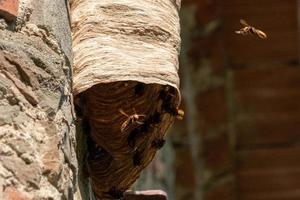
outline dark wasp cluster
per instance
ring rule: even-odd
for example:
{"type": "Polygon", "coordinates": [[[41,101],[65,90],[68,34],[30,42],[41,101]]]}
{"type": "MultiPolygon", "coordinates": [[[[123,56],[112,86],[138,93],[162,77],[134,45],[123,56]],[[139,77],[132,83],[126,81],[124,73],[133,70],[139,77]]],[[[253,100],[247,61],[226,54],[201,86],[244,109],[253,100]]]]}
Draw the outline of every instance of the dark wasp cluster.
{"type": "Polygon", "coordinates": [[[118,200],[123,198],[123,195],[124,191],[118,190],[115,186],[111,188],[110,189],[108,192],[104,193],[110,197],[108,198],[112,198],[114,200],[118,200]]]}
{"type": "MultiPolygon", "coordinates": [[[[162,118],[164,114],[168,114],[177,118],[177,119],[181,119],[183,116],[183,111],[179,110],[176,104],[176,89],[172,87],[167,86],[166,88],[160,91],[159,98],[161,102],[161,108],[155,112],[150,115],[146,116],[142,123],[134,123],[139,125],[134,127],[129,133],[127,139],[128,144],[130,148],[134,149],[132,156],[132,163],[134,167],[141,166],[143,162],[143,150],[136,148],[137,143],[138,139],[145,137],[153,128],[162,122],[162,118]]],[[[105,193],[114,199],[123,199],[123,191],[120,190],[115,186],[105,193]]],[[[154,150],[158,150],[162,148],[165,143],[165,139],[159,137],[154,139],[150,142],[151,146],[154,150]]],[[[135,97],[139,97],[143,95],[146,89],[144,83],[138,83],[134,89],[134,93],[135,97]]],[[[101,155],[101,151],[97,151],[97,148],[92,150],[96,154],[93,156],[97,156],[101,155]]],[[[130,122],[129,127],[131,123],[130,122]]]]}
{"type": "Polygon", "coordinates": [[[184,111],[179,109],[175,103],[174,99],[176,95],[176,89],[172,87],[170,87],[169,90],[163,90],[161,91],[159,96],[162,101],[162,111],[167,113],[175,117],[180,120],[182,120],[184,115],[184,111]]]}
{"type": "MultiPolygon", "coordinates": [[[[182,119],[183,115],[183,111],[178,109],[175,103],[177,101],[174,99],[176,96],[176,89],[172,87],[167,86],[166,89],[161,90],[160,95],[159,93],[159,98],[162,102],[160,112],[157,111],[144,120],[143,124],[133,129],[129,134],[127,139],[129,147],[133,148],[136,146],[136,142],[139,138],[143,137],[155,126],[162,122],[162,117],[163,113],[167,113],[177,118],[178,119],[182,119]]],[[[165,139],[161,138],[155,138],[151,143],[151,148],[155,149],[159,149],[163,147],[165,143],[165,139]]],[[[142,160],[141,151],[135,150],[132,158],[134,166],[140,166],[142,162],[140,161],[142,160]]],[[[145,90],[144,84],[138,83],[134,90],[136,96],[140,96],[144,94],[145,90]]]]}

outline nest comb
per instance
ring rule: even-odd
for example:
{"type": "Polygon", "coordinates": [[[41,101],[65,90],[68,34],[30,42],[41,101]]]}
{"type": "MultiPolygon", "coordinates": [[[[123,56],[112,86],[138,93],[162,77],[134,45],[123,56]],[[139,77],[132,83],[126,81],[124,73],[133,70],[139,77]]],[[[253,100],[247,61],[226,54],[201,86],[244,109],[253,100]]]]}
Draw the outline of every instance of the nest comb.
{"type": "Polygon", "coordinates": [[[171,1],[162,0],[155,2],[151,0],[120,0],[116,1],[106,0],[73,0],[71,6],[74,61],[74,69],[73,90],[75,98],[76,106],[80,108],[84,119],[85,133],[89,135],[88,152],[88,168],[92,183],[92,187],[98,199],[117,199],[131,186],[145,167],[150,163],[158,149],[163,145],[166,132],[178,114],[178,106],[180,102],[178,70],[178,57],[180,41],[179,32],[178,6],[171,1]]]}

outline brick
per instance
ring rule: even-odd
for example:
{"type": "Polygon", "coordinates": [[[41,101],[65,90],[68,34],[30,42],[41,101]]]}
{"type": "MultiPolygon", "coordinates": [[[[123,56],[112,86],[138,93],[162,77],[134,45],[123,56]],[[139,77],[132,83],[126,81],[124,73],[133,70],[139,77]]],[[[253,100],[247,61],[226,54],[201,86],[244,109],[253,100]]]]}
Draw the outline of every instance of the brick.
{"type": "Polygon", "coordinates": [[[183,6],[189,6],[189,8],[196,8],[195,16],[196,24],[202,27],[204,25],[208,23],[209,23],[209,21],[213,20],[220,16],[221,10],[220,0],[201,1],[197,0],[184,0],[186,1],[182,2],[183,6]]]}
{"type": "Polygon", "coordinates": [[[219,88],[212,89],[198,95],[197,98],[197,104],[199,116],[199,123],[202,130],[207,130],[211,128],[215,128],[216,126],[220,126],[226,123],[227,121],[227,111],[225,93],[225,88],[223,87],[217,87],[219,88]]]}
{"type": "Polygon", "coordinates": [[[205,197],[204,200],[235,200],[235,184],[233,180],[231,179],[229,179],[220,184],[218,184],[212,188],[211,188],[205,193],[205,197]]]}
{"type": "Polygon", "coordinates": [[[175,175],[176,179],[175,184],[175,195],[178,200],[192,199],[194,191],[196,186],[195,177],[195,170],[194,165],[192,161],[190,149],[187,145],[183,145],[185,146],[178,147],[174,150],[176,150],[176,159],[174,167],[175,167],[175,175]]]}
{"type": "Polygon", "coordinates": [[[285,1],[273,0],[260,1],[258,0],[247,0],[243,1],[231,0],[223,1],[224,21],[224,29],[225,47],[228,51],[228,59],[232,64],[237,65],[252,63],[265,62],[269,61],[274,62],[283,62],[298,59],[299,52],[298,47],[297,2],[296,0],[285,1]],[[267,33],[269,39],[263,40],[256,37],[245,37],[235,34],[234,31],[240,29],[239,19],[242,18],[249,22],[249,24],[261,29],[267,33]]]}
{"type": "Polygon", "coordinates": [[[11,21],[15,19],[17,17],[18,13],[19,4],[19,0],[1,0],[0,3],[0,16],[7,20],[7,21],[11,21]]]}
{"type": "Polygon", "coordinates": [[[2,162],[4,167],[8,170],[13,172],[16,178],[23,184],[29,186],[33,188],[39,188],[39,184],[41,177],[41,172],[39,166],[35,163],[30,164],[26,164],[23,160],[18,157],[13,155],[14,156],[0,156],[0,162],[2,162]]]}
{"type": "Polygon", "coordinates": [[[300,189],[300,160],[299,155],[300,151],[300,147],[288,147],[284,148],[277,148],[259,149],[244,151],[240,151],[237,155],[237,172],[238,188],[243,197],[240,199],[295,199],[300,198],[299,187],[300,189]],[[258,198],[253,198],[255,196],[258,198]]]}
{"type": "Polygon", "coordinates": [[[177,159],[175,164],[176,174],[176,184],[180,185],[180,187],[185,187],[191,189],[192,191],[195,186],[195,170],[193,166],[193,162],[191,157],[190,148],[187,146],[185,146],[186,148],[177,149],[176,156],[180,159],[177,159]]]}
{"type": "Polygon", "coordinates": [[[217,1],[219,0],[215,0],[211,1],[196,1],[197,3],[197,10],[195,18],[196,18],[197,23],[199,26],[203,26],[216,19],[220,16],[221,11],[221,7],[219,2],[217,1]]]}
{"type": "Polygon", "coordinates": [[[5,199],[3,200],[31,200],[27,197],[26,196],[26,195],[16,189],[17,188],[11,187],[7,187],[6,189],[5,187],[4,194],[5,199]]]}
{"type": "Polygon", "coordinates": [[[296,88],[300,88],[300,68],[286,65],[275,65],[271,64],[264,68],[253,66],[250,68],[235,70],[234,81],[235,85],[235,89],[247,91],[253,89],[275,88],[279,89],[296,88]]]}
{"type": "Polygon", "coordinates": [[[236,163],[239,168],[243,170],[261,169],[278,168],[282,168],[299,167],[300,165],[300,157],[297,155],[300,155],[300,147],[290,147],[282,148],[284,147],[280,148],[267,148],[263,149],[245,150],[239,151],[237,154],[237,163],[236,163]]]}
{"type": "Polygon", "coordinates": [[[51,124],[43,123],[43,125],[49,137],[45,146],[43,149],[43,155],[41,160],[43,165],[42,169],[42,173],[47,176],[48,180],[54,185],[58,182],[62,172],[62,165],[61,160],[57,159],[60,157],[60,151],[57,147],[59,144],[59,139],[57,135],[56,134],[56,127],[51,124]]]}
{"type": "Polygon", "coordinates": [[[225,59],[226,54],[224,48],[224,44],[223,40],[222,33],[223,32],[219,31],[215,34],[214,42],[210,45],[209,50],[210,48],[209,57],[211,64],[212,72],[216,74],[216,73],[220,73],[224,71],[225,71],[226,68],[224,67],[226,66],[225,59]]]}
{"type": "Polygon", "coordinates": [[[237,103],[239,103],[239,109],[243,110],[248,113],[252,114],[259,113],[272,113],[277,112],[275,113],[293,112],[295,113],[300,111],[300,105],[297,100],[300,100],[300,94],[297,88],[288,88],[284,89],[272,88],[267,88],[263,86],[260,88],[237,91],[236,94],[237,103]]]}
{"type": "Polygon", "coordinates": [[[232,166],[230,152],[229,141],[228,137],[226,133],[222,133],[215,137],[205,139],[204,144],[204,151],[205,167],[213,171],[214,174],[218,174],[223,172],[227,170],[232,166]]]}
{"type": "Polygon", "coordinates": [[[239,148],[248,147],[255,145],[260,145],[265,144],[270,145],[283,144],[287,144],[292,142],[299,137],[298,129],[300,131],[300,95],[299,91],[300,85],[300,69],[294,67],[281,65],[267,68],[253,67],[240,70],[235,70],[234,81],[234,91],[236,116],[237,140],[239,148]]]}
{"type": "MultiPolygon", "coordinates": [[[[202,1],[192,0],[188,0],[184,2],[183,7],[191,10],[190,12],[194,13],[195,26],[192,35],[189,39],[191,40],[188,52],[191,64],[192,62],[194,66],[199,66],[203,60],[209,60],[212,68],[212,71],[218,73],[224,69],[225,63],[225,54],[223,46],[223,34],[220,29],[221,25],[221,8],[220,0],[202,1]]],[[[185,28],[185,24],[183,24],[183,29],[185,28]]]]}
{"type": "Polygon", "coordinates": [[[125,192],[124,196],[124,200],[167,200],[167,196],[166,192],[165,192],[161,190],[147,190],[143,191],[127,192],[125,192]]]}
{"type": "Polygon", "coordinates": [[[295,190],[299,189],[300,185],[300,170],[292,167],[282,169],[278,169],[270,167],[269,169],[259,170],[239,171],[237,174],[239,181],[239,188],[242,193],[252,193],[256,192],[260,193],[264,192],[266,193],[270,193],[277,190],[277,191],[281,190],[282,192],[295,190]]]}
{"type": "Polygon", "coordinates": [[[278,190],[280,191],[274,191],[271,193],[264,193],[266,192],[258,193],[250,193],[242,194],[240,195],[240,199],[245,200],[299,200],[299,198],[300,190],[293,190],[285,191],[285,192],[278,190]]]}
{"type": "Polygon", "coordinates": [[[299,136],[300,125],[300,121],[299,117],[290,116],[286,116],[280,117],[275,112],[272,116],[264,115],[252,115],[251,119],[248,115],[247,119],[237,120],[236,124],[237,132],[237,144],[240,149],[255,147],[255,145],[284,145],[291,144],[298,140],[299,136]]]}
{"type": "Polygon", "coordinates": [[[195,66],[199,66],[203,60],[208,60],[213,74],[217,74],[224,71],[225,69],[225,53],[223,44],[222,39],[222,32],[218,30],[215,30],[217,31],[209,34],[209,35],[205,37],[201,36],[193,38],[193,42],[190,46],[189,53],[189,57],[191,61],[195,66]]]}

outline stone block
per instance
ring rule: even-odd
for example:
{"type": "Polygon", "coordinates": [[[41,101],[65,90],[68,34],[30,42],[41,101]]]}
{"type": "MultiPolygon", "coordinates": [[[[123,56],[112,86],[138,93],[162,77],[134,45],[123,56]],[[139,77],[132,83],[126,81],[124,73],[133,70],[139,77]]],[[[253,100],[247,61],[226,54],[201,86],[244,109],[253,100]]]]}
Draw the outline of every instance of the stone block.
{"type": "Polygon", "coordinates": [[[17,17],[18,13],[19,4],[19,0],[1,0],[0,3],[0,16],[4,18],[5,20],[10,21],[14,20],[17,17]]]}

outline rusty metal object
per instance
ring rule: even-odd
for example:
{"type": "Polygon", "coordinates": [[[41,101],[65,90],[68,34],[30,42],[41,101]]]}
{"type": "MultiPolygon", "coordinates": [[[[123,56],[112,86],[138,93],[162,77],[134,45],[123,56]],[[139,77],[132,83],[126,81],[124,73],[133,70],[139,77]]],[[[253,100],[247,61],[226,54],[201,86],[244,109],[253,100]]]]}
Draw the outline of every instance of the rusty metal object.
{"type": "Polygon", "coordinates": [[[160,190],[146,190],[144,191],[134,191],[125,192],[124,196],[124,200],[168,200],[167,195],[164,191],[160,190]]]}

